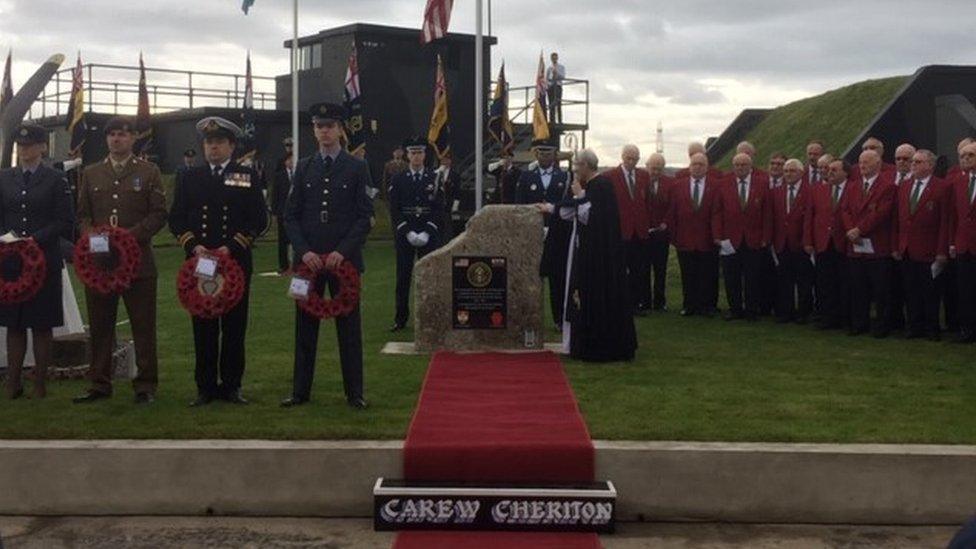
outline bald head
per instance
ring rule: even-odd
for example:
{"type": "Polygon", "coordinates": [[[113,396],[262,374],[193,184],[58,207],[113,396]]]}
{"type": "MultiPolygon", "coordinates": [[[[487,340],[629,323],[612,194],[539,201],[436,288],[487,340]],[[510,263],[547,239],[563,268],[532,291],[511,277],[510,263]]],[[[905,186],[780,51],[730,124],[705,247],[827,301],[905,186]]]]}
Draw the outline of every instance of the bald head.
{"type": "Polygon", "coordinates": [[[957,153],[961,153],[963,149],[969,145],[976,143],[976,141],[971,137],[966,137],[959,142],[957,146],[957,153]]]}
{"type": "Polygon", "coordinates": [[[870,137],[862,144],[862,151],[873,151],[877,153],[879,157],[883,156],[885,148],[883,143],[878,139],[874,137],[870,137]]]}
{"type": "Polygon", "coordinates": [[[705,153],[705,148],[703,144],[699,142],[693,142],[688,145],[688,152],[689,160],[693,155],[701,153],[701,154],[705,153]]]}
{"type": "Polygon", "coordinates": [[[747,154],[750,158],[754,158],[756,154],[756,149],[753,144],[748,141],[742,141],[737,145],[736,152],[739,154],[747,154]]]}
{"type": "Polygon", "coordinates": [[[708,157],[702,152],[691,155],[689,163],[689,171],[692,177],[697,178],[702,178],[707,174],[708,166],[708,157]]]}
{"type": "Polygon", "coordinates": [[[959,154],[960,164],[960,168],[964,171],[968,171],[976,169],[976,143],[975,143],[964,146],[959,154]]]}
{"type": "Polygon", "coordinates": [[[881,158],[880,154],[873,150],[868,149],[862,152],[859,158],[859,168],[861,173],[864,178],[868,179],[872,178],[878,174],[881,166],[881,158]]]}
{"type": "Polygon", "coordinates": [[[657,179],[663,174],[666,163],[665,158],[661,153],[653,153],[648,159],[646,163],[646,168],[653,179],[657,179]]]}
{"type": "Polygon", "coordinates": [[[896,169],[899,174],[906,174],[911,172],[911,162],[916,152],[916,148],[910,144],[905,144],[899,145],[895,152],[895,161],[896,169]]]}
{"type": "Polygon", "coordinates": [[[621,157],[622,164],[626,169],[628,171],[633,171],[636,167],[640,159],[640,152],[638,146],[629,143],[622,148],[621,157]]]}
{"type": "Polygon", "coordinates": [[[744,179],[752,172],[753,164],[752,156],[743,152],[739,152],[733,159],[733,172],[738,179],[744,179]]]}

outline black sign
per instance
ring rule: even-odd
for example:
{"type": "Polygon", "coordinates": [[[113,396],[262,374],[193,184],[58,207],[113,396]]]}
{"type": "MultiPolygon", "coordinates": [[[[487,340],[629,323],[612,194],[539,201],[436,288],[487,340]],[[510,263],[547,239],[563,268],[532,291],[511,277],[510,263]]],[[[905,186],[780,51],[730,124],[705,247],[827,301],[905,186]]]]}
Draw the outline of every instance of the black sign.
{"type": "Polygon", "coordinates": [[[453,298],[453,329],[505,329],[507,325],[507,260],[503,257],[482,257],[456,256],[452,258],[453,298]]]}
{"type": "Polygon", "coordinates": [[[401,481],[391,481],[380,478],[374,488],[374,529],[380,531],[415,530],[519,531],[613,533],[615,526],[616,491],[611,482],[594,483],[586,486],[538,487],[480,487],[461,485],[408,484],[401,481]]]}

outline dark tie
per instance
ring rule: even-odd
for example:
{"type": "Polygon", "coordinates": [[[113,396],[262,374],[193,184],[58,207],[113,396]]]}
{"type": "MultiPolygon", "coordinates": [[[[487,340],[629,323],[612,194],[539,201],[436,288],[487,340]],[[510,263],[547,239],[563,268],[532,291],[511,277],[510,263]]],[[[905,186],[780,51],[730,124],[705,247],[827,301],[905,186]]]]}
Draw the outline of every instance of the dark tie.
{"type": "Polygon", "coordinates": [[[745,210],[746,208],[748,197],[746,185],[747,185],[747,181],[743,178],[739,183],[740,187],[739,191],[740,205],[741,209],[745,210]]]}
{"type": "Polygon", "coordinates": [[[916,180],[912,193],[910,197],[910,213],[914,214],[917,209],[918,204],[920,196],[922,185],[922,180],[916,180]]]}
{"type": "Polygon", "coordinates": [[[692,198],[695,211],[700,207],[701,193],[701,188],[700,190],[701,183],[701,179],[694,179],[694,190],[692,198]]]}
{"type": "Polygon", "coordinates": [[[974,191],[976,189],[976,172],[973,172],[970,177],[969,187],[968,185],[969,198],[972,203],[974,191]]]}
{"type": "Polygon", "coordinates": [[[219,166],[214,166],[212,169],[212,174],[214,178],[218,178],[220,176],[221,172],[221,167],[219,166]]]}
{"type": "Polygon", "coordinates": [[[870,187],[869,179],[868,181],[866,178],[863,182],[863,192],[865,195],[869,193],[870,187]]]}
{"type": "Polygon", "coordinates": [[[333,164],[334,160],[331,156],[324,156],[323,161],[324,167],[326,171],[330,170],[333,164]]]}
{"type": "Polygon", "coordinates": [[[25,185],[29,184],[32,176],[32,172],[30,171],[24,171],[23,174],[25,185]]]}
{"type": "Polygon", "coordinates": [[[627,179],[628,189],[631,197],[633,200],[635,193],[633,175],[631,172],[627,172],[627,179]]]}
{"type": "Polygon", "coordinates": [[[834,185],[833,189],[832,198],[832,205],[835,209],[839,201],[840,195],[840,185],[834,185]]]}
{"type": "Polygon", "coordinates": [[[787,213],[790,213],[793,209],[794,204],[795,200],[796,186],[791,184],[789,187],[788,200],[788,204],[787,213]]]}

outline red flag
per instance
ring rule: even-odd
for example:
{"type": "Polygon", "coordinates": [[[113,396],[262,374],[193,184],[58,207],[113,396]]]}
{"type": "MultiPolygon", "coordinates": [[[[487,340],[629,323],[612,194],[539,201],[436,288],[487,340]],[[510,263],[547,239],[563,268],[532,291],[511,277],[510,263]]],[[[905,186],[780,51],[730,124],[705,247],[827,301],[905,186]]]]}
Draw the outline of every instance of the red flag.
{"type": "Polygon", "coordinates": [[[11,57],[12,53],[8,51],[2,82],[0,85],[0,110],[1,112],[13,98],[13,91],[11,75],[11,57]]]}
{"type": "Polygon", "coordinates": [[[422,28],[421,43],[426,44],[443,37],[447,34],[453,4],[453,0],[428,0],[424,14],[424,20],[422,28]]]}

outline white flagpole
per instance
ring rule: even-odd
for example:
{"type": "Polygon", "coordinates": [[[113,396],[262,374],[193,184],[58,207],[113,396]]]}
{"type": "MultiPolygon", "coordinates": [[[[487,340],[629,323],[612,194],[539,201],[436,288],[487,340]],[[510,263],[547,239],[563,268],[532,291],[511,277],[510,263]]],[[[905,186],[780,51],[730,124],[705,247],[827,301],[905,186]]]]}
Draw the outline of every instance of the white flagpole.
{"type": "Polygon", "coordinates": [[[299,88],[299,68],[298,29],[298,0],[293,0],[293,24],[292,63],[292,120],[293,160],[297,166],[297,161],[300,156],[299,135],[299,102],[298,98],[299,88]]]}
{"type": "Polygon", "coordinates": [[[475,71],[475,146],[476,150],[475,163],[475,207],[477,212],[482,208],[483,196],[483,138],[484,130],[483,125],[484,121],[483,112],[483,72],[484,67],[482,17],[483,13],[482,0],[476,0],[476,14],[475,71]]]}

